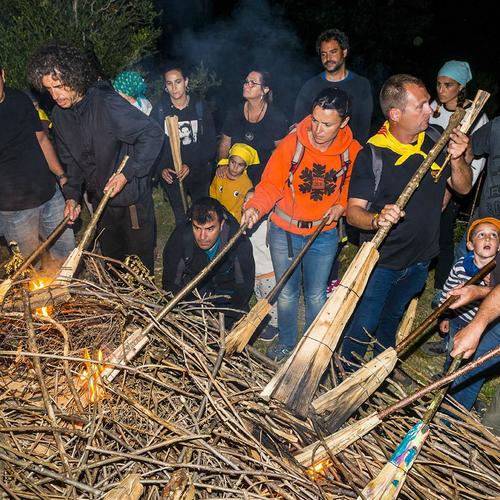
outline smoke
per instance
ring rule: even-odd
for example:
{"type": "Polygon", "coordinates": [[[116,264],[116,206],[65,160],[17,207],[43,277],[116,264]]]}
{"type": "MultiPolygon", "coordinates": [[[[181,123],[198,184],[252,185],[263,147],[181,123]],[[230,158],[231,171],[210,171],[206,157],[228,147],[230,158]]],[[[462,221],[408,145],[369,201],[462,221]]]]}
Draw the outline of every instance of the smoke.
{"type": "MultiPolygon", "coordinates": [[[[267,0],[243,0],[237,3],[228,17],[210,22],[200,26],[200,9],[191,10],[192,18],[186,9],[177,8],[170,12],[181,28],[180,32],[170,32],[169,53],[173,58],[183,60],[187,66],[197,66],[201,60],[222,79],[222,86],[213,93],[212,98],[216,100],[218,114],[224,114],[230,106],[236,104],[241,98],[242,82],[250,69],[263,68],[271,73],[274,102],[288,117],[292,117],[295,98],[303,83],[321,68],[316,57],[306,56],[305,51],[296,33],[286,21],[280,7],[271,5],[267,0]]],[[[210,17],[212,13],[206,10],[205,16],[210,17]]]]}

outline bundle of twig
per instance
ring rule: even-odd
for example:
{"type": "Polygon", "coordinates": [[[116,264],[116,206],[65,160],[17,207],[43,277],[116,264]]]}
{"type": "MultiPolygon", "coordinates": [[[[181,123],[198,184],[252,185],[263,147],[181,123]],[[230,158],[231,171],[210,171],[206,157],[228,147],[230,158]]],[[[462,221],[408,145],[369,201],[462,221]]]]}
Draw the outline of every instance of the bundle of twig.
{"type": "MultiPolygon", "coordinates": [[[[303,448],[322,437],[321,423],[296,418],[280,405],[262,401],[258,396],[277,368],[249,348],[244,354],[226,360],[220,318],[207,299],[201,297],[181,303],[148,333],[149,343],[109,384],[99,376],[110,354],[121,348],[128,333],[146,326],[163,308],[170,298],[132,268],[108,266],[109,260],[86,254],[86,278],[72,282],[72,300],[56,308],[50,317],[34,315],[29,326],[30,313],[4,310],[0,315],[0,489],[13,498],[45,498],[49,497],[114,498],[119,484],[134,499],[144,490],[144,498],[352,498],[374,477],[405,432],[420,416],[426,400],[421,401],[409,412],[395,414],[370,434],[314,469],[305,468],[293,457],[303,448]],[[103,350],[104,362],[98,362],[97,349],[103,350]],[[88,393],[92,385],[97,395],[88,393]]],[[[493,493],[500,494],[498,471],[498,441],[467,413],[465,423],[453,422],[451,428],[439,425],[431,431],[430,446],[425,446],[403,490],[403,496],[432,498],[437,497],[483,498],[493,493]]],[[[390,380],[365,404],[363,414],[396,401],[403,394],[390,380]]]]}

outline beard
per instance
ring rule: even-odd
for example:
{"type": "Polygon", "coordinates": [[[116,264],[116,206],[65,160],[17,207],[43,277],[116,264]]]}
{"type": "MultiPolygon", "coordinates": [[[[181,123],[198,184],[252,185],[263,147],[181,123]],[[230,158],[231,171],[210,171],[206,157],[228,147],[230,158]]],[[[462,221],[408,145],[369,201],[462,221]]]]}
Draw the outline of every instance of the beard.
{"type": "Polygon", "coordinates": [[[345,62],[345,59],[342,58],[342,59],[336,62],[332,68],[332,63],[324,63],[323,65],[325,70],[329,73],[335,73],[341,69],[345,62]]]}

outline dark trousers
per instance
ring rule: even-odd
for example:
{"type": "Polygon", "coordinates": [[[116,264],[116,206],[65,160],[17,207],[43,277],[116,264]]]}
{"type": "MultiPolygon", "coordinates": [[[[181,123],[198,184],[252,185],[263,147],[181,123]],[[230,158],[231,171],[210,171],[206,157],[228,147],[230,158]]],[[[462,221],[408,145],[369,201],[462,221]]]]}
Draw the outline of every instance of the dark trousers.
{"type": "Polygon", "coordinates": [[[107,206],[98,224],[98,238],[103,255],[122,261],[129,255],[137,255],[152,274],[154,273],[154,256],[153,251],[155,240],[155,223],[153,199],[150,191],[141,196],[140,200],[132,206],[122,207],[107,206]]]}
{"type": "MultiPolygon", "coordinates": [[[[183,182],[185,193],[190,195],[192,202],[208,195],[212,174],[211,170],[207,164],[206,168],[201,168],[191,171],[188,176],[183,182]]],[[[176,226],[186,221],[186,215],[183,208],[181,195],[178,181],[174,174],[174,180],[172,184],[167,183],[161,178],[161,184],[168,199],[175,217],[176,226]]]]}
{"type": "Polygon", "coordinates": [[[455,222],[459,211],[460,205],[452,198],[443,212],[442,211],[440,222],[440,233],[439,242],[440,252],[435,263],[435,268],[434,287],[438,289],[442,289],[452,267],[454,263],[454,236],[455,222]]]}

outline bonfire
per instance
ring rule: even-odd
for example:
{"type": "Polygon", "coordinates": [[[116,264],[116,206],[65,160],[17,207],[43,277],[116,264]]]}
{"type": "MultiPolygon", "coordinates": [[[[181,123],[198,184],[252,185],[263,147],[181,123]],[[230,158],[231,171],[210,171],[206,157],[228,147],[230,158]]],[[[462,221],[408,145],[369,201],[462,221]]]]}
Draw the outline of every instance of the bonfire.
{"type": "MultiPolygon", "coordinates": [[[[379,426],[341,452],[323,457],[320,444],[328,432],[326,423],[312,414],[306,419],[299,418],[278,402],[261,400],[260,395],[279,367],[250,346],[237,356],[226,357],[223,312],[213,308],[210,296],[182,301],[160,321],[154,319],[172,298],[132,268],[86,252],[83,259],[83,273],[68,286],[71,298],[40,314],[32,310],[27,289],[18,284],[11,289],[0,315],[0,498],[85,498],[128,499],[259,498],[310,499],[354,498],[379,472],[408,430],[423,416],[431,394],[384,420],[379,426]],[[151,324],[145,345],[131,354],[126,339],[151,324]],[[303,465],[296,458],[303,448],[317,442],[319,459],[303,465]]],[[[431,424],[431,433],[407,479],[400,498],[494,498],[500,496],[499,442],[474,416],[464,411],[455,410],[461,420],[449,418],[446,426],[438,414],[431,424]]],[[[405,389],[389,378],[345,425],[406,397],[405,389]]],[[[331,387],[319,386],[316,397],[324,393],[331,387]]],[[[446,399],[443,409],[454,404],[446,399]]]]}

